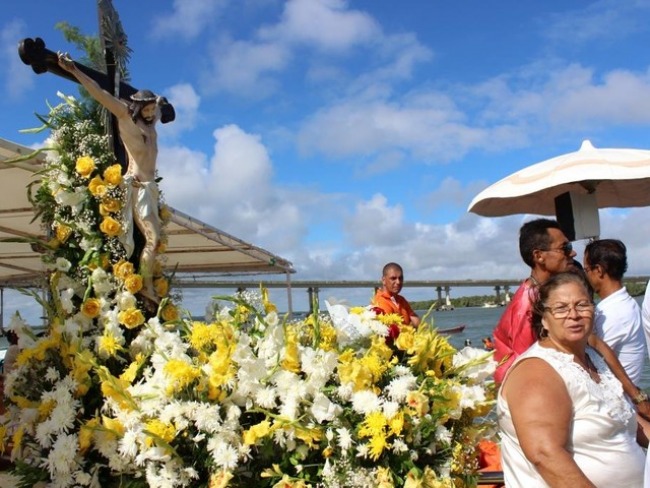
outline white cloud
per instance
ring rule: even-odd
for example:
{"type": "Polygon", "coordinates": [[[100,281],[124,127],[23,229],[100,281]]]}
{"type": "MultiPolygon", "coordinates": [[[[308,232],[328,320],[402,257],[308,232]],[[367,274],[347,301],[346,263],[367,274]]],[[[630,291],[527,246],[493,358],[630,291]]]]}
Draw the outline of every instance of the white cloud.
{"type": "Polygon", "coordinates": [[[243,41],[234,41],[224,38],[212,46],[210,55],[213,60],[213,65],[210,71],[202,75],[202,83],[207,92],[224,91],[254,99],[263,98],[274,92],[279,85],[277,80],[271,76],[283,70],[291,60],[291,53],[285,45],[277,43],[263,43],[243,41]]]}
{"type": "Polygon", "coordinates": [[[201,98],[196,92],[191,84],[185,83],[180,83],[165,90],[165,94],[170,102],[174,107],[176,115],[175,120],[171,123],[160,125],[160,134],[167,136],[176,136],[182,132],[194,128],[198,117],[198,112],[201,100],[201,98]]]}
{"type": "Polygon", "coordinates": [[[6,91],[10,98],[16,97],[20,97],[33,87],[35,78],[31,69],[22,62],[18,56],[16,40],[24,37],[25,23],[19,20],[13,20],[3,26],[0,30],[0,72],[4,78],[4,86],[6,91]]]}
{"type": "Polygon", "coordinates": [[[209,156],[180,146],[160,148],[159,171],[164,178],[161,185],[166,201],[174,207],[211,225],[276,253],[298,246],[305,231],[303,214],[293,192],[275,187],[273,183],[273,163],[259,136],[247,133],[237,126],[227,125],[214,131],[215,142],[213,155],[209,156]]]}
{"type": "Polygon", "coordinates": [[[157,39],[163,38],[173,40],[181,39],[188,40],[196,38],[203,30],[208,25],[216,20],[221,12],[231,2],[228,0],[174,0],[173,5],[173,11],[167,14],[161,14],[153,17],[153,27],[152,36],[157,39]]]}
{"type": "Polygon", "coordinates": [[[358,247],[377,246],[390,246],[403,242],[405,236],[411,235],[412,231],[404,221],[404,210],[401,205],[389,206],[386,197],[380,194],[376,194],[370,200],[357,203],[355,213],[348,218],[344,224],[345,229],[353,244],[358,247]]]}
{"type": "Polygon", "coordinates": [[[650,4],[644,0],[639,1],[635,0],[630,1],[618,0],[600,0],[589,4],[584,8],[552,15],[548,19],[544,19],[545,24],[541,27],[544,34],[548,39],[566,45],[567,41],[582,44],[602,39],[618,39],[627,37],[641,30],[648,29],[646,20],[650,4]]]}
{"type": "Polygon", "coordinates": [[[346,51],[355,45],[368,43],[381,36],[381,28],[369,14],[356,10],[348,10],[348,2],[340,0],[290,0],[285,3],[285,7],[281,19],[277,24],[259,29],[259,39],[291,43],[304,44],[324,50],[346,51]]]}

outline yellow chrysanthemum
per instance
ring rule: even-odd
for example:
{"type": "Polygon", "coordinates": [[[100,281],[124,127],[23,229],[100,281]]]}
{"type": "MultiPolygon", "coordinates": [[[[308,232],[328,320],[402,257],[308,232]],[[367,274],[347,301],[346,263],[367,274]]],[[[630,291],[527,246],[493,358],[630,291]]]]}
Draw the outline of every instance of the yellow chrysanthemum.
{"type": "Polygon", "coordinates": [[[75,170],[80,176],[84,178],[88,178],[92,173],[95,169],[96,165],[92,158],[89,156],[82,156],[77,159],[75,166],[75,170]]]}
{"type": "Polygon", "coordinates": [[[98,348],[100,352],[110,357],[114,357],[118,351],[122,350],[122,347],[116,337],[110,333],[106,332],[99,338],[98,348]]]}
{"type": "Polygon", "coordinates": [[[84,316],[91,319],[98,317],[101,311],[101,303],[99,299],[95,298],[87,298],[83,303],[81,307],[81,311],[84,316]]]}
{"type": "Polygon", "coordinates": [[[110,166],[104,171],[103,176],[106,183],[112,186],[116,186],[120,184],[122,180],[122,169],[120,164],[115,164],[110,166]]]}
{"type": "Polygon", "coordinates": [[[387,440],[384,435],[378,435],[372,437],[369,442],[369,456],[371,459],[376,461],[380,457],[383,452],[388,446],[387,440]]]}
{"type": "Polygon", "coordinates": [[[182,360],[172,359],[164,365],[164,371],[171,379],[168,389],[168,393],[179,392],[194,382],[198,378],[202,375],[200,369],[182,360]]]}
{"type": "Polygon", "coordinates": [[[358,434],[361,437],[370,437],[384,434],[386,426],[388,425],[387,419],[381,411],[375,411],[367,414],[360,427],[358,434]]]}

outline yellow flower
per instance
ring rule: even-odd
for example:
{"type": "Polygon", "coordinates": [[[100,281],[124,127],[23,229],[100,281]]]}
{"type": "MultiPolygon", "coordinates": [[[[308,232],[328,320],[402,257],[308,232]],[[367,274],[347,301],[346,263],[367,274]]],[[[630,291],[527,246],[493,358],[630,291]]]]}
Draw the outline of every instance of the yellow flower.
{"type": "Polygon", "coordinates": [[[144,315],[139,309],[135,308],[132,308],[119,312],[118,317],[118,321],[130,330],[144,323],[145,319],[144,315]]]}
{"type": "Polygon", "coordinates": [[[362,423],[358,433],[359,437],[371,437],[381,435],[383,435],[388,422],[384,414],[380,411],[376,411],[368,414],[362,423]]]}
{"type": "Polygon", "coordinates": [[[378,435],[373,437],[372,437],[369,443],[370,450],[369,455],[370,458],[376,461],[381,455],[384,450],[388,445],[385,435],[378,435]]]}
{"type": "Polygon", "coordinates": [[[168,302],[163,308],[161,312],[161,316],[164,321],[175,321],[179,319],[179,314],[178,310],[176,306],[168,302]]]}
{"type": "Polygon", "coordinates": [[[265,420],[247,430],[243,434],[243,440],[244,444],[249,445],[253,445],[260,439],[268,435],[272,431],[270,421],[265,420]]]}
{"type": "Polygon", "coordinates": [[[105,217],[100,226],[100,230],[107,235],[111,237],[116,237],[122,233],[122,227],[120,223],[116,220],[111,217],[105,217]]]}
{"type": "Polygon", "coordinates": [[[95,430],[99,424],[99,418],[93,418],[81,426],[79,434],[79,446],[81,453],[86,452],[90,448],[92,441],[93,434],[95,430]]]}
{"type": "Polygon", "coordinates": [[[82,303],[81,310],[82,314],[86,317],[90,319],[94,319],[100,314],[101,310],[101,304],[99,300],[95,298],[89,298],[82,303]]]}
{"type": "Polygon", "coordinates": [[[120,164],[115,164],[110,166],[104,171],[103,176],[106,183],[112,186],[116,186],[120,184],[122,180],[122,169],[120,164]]]}
{"type": "Polygon", "coordinates": [[[171,213],[167,205],[160,205],[159,212],[159,217],[161,221],[166,222],[170,219],[172,214],[171,213]]]}
{"type": "Polygon", "coordinates": [[[176,359],[171,359],[164,365],[164,372],[170,377],[172,381],[169,387],[169,393],[178,392],[182,390],[191,384],[200,377],[201,373],[200,369],[193,366],[185,361],[176,359]]]}
{"type": "Polygon", "coordinates": [[[393,488],[395,487],[392,475],[389,468],[379,466],[381,467],[376,468],[375,480],[377,488],[393,488]]]}
{"type": "Polygon", "coordinates": [[[282,367],[287,370],[296,373],[300,371],[300,358],[296,332],[292,330],[288,330],[285,339],[285,355],[282,363],[282,367]]]}
{"type": "Polygon", "coordinates": [[[62,243],[63,243],[67,240],[70,235],[72,231],[72,229],[68,226],[60,223],[56,223],[58,224],[55,224],[55,231],[56,239],[62,243]]]}
{"type": "Polygon", "coordinates": [[[141,275],[137,274],[131,274],[125,278],[124,283],[125,288],[131,293],[134,294],[138,292],[142,289],[143,285],[143,279],[141,275]]]}
{"type": "Polygon", "coordinates": [[[98,347],[100,352],[105,354],[110,357],[112,357],[116,355],[118,351],[122,350],[122,348],[116,337],[110,333],[106,332],[100,337],[98,347]]]}
{"type": "Polygon", "coordinates": [[[92,195],[99,197],[103,197],[107,192],[107,188],[105,183],[100,176],[96,176],[88,183],[88,188],[92,195]]]}
{"type": "Polygon", "coordinates": [[[84,178],[88,178],[92,173],[96,166],[92,158],[88,156],[83,156],[78,158],[76,162],[75,169],[78,174],[84,178]]]}
{"type": "Polygon", "coordinates": [[[118,212],[121,209],[122,203],[119,199],[111,198],[104,198],[99,206],[100,215],[105,216],[118,212]]]}
{"type": "Polygon", "coordinates": [[[429,404],[427,396],[423,393],[419,391],[410,391],[407,395],[406,401],[408,406],[412,408],[417,415],[423,416],[429,412],[429,404]]]}
{"type": "Polygon", "coordinates": [[[154,280],[154,288],[156,293],[159,297],[163,297],[167,296],[169,289],[169,284],[167,279],[162,277],[154,280]]]}
{"type": "Polygon", "coordinates": [[[160,439],[167,443],[170,443],[176,435],[176,427],[171,423],[167,423],[157,419],[152,419],[146,423],[145,430],[149,435],[145,442],[148,447],[151,447],[157,439],[160,439]]]}
{"type": "Polygon", "coordinates": [[[111,432],[116,437],[122,437],[125,431],[124,427],[120,421],[106,416],[102,416],[102,421],[104,428],[111,432]]]}
{"type": "Polygon", "coordinates": [[[232,473],[225,471],[221,470],[216,473],[212,474],[210,478],[208,488],[226,488],[229,486],[229,482],[233,477],[232,473]]]}
{"type": "Polygon", "coordinates": [[[133,263],[123,260],[121,260],[113,265],[113,272],[116,277],[123,281],[130,275],[134,273],[134,267],[133,263]]]}
{"type": "Polygon", "coordinates": [[[264,287],[261,287],[263,306],[264,304],[265,311],[267,314],[273,312],[277,312],[277,307],[269,300],[268,293],[268,289],[264,287]]]}

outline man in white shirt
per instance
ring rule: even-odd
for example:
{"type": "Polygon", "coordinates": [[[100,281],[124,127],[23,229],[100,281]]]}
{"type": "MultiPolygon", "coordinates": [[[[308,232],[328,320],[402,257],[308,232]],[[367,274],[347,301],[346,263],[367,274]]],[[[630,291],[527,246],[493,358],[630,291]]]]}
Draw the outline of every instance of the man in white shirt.
{"type": "Polygon", "coordinates": [[[622,283],[623,276],[627,269],[626,246],[618,239],[604,239],[590,242],[585,248],[584,259],[584,269],[590,283],[600,298],[596,311],[594,323],[594,330],[615,352],[628,375],[635,384],[639,383],[647,353],[646,338],[641,322],[641,313],[637,302],[631,297],[622,283]]]}
{"type": "Polygon", "coordinates": [[[650,282],[649,280],[646,290],[643,302],[642,303],[642,323],[648,348],[650,349],[650,282]]]}

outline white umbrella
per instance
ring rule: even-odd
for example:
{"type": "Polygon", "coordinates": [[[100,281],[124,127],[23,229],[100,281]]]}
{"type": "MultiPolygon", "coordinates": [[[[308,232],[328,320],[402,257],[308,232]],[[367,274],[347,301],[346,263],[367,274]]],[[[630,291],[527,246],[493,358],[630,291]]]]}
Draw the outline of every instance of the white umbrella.
{"type": "Polygon", "coordinates": [[[607,148],[597,149],[586,139],[582,144],[580,150],[556,157],[525,168],[491,185],[476,196],[469,206],[468,211],[484,216],[502,216],[523,213],[543,215],[556,215],[556,197],[569,193],[578,197],[585,196],[591,201],[595,200],[596,208],[616,207],[620,208],[646,206],[650,205],[650,150],[607,148]]]}

